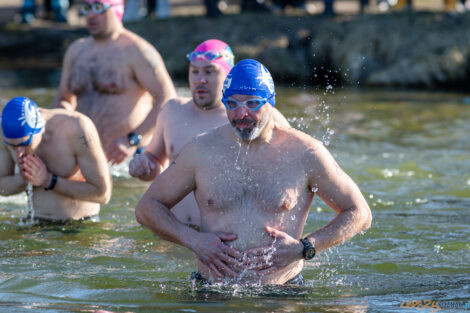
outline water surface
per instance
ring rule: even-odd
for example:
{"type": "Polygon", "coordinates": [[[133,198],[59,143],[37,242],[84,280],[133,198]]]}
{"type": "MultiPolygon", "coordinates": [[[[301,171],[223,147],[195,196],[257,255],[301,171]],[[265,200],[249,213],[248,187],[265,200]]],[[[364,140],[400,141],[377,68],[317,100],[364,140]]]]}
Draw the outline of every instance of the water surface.
{"type": "MultiPolygon", "coordinates": [[[[278,88],[278,108],[288,116],[292,125],[324,141],[342,167],[358,184],[368,201],[374,216],[373,225],[367,232],[340,246],[326,251],[307,264],[303,273],[307,286],[299,288],[266,287],[262,288],[231,287],[193,288],[187,278],[196,266],[193,255],[186,249],[161,240],[135,222],[134,207],[149,184],[129,178],[125,166],[113,168],[114,192],[110,203],[102,207],[99,223],[87,222],[61,226],[31,226],[19,224],[19,217],[27,215],[27,202],[24,194],[0,198],[0,312],[86,312],[101,309],[123,312],[415,312],[419,309],[400,308],[402,301],[423,300],[444,300],[470,301],[470,210],[470,105],[464,103],[460,94],[439,93],[339,90],[329,88],[319,90],[278,88]]],[[[3,89],[0,98],[0,107],[12,96],[27,95],[46,107],[55,93],[51,88],[34,89],[3,89]]],[[[320,200],[314,199],[304,234],[322,227],[336,214],[320,200]]],[[[460,310],[444,309],[440,312],[456,312],[460,310]]]]}

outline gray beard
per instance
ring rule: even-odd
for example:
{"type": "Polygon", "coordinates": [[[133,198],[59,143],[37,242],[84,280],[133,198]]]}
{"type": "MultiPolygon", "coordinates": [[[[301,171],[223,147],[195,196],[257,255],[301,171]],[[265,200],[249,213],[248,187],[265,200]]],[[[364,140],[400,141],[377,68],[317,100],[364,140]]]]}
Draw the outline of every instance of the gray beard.
{"type": "Polygon", "coordinates": [[[232,125],[232,127],[235,133],[238,138],[244,141],[251,141],[257,138],[261,133],[267,124],[269,120],[269,114],[266,114],[264,118],[257,123],[253,128],[249,129],[240,130],[235,127],[237,126],[232,125]]]}

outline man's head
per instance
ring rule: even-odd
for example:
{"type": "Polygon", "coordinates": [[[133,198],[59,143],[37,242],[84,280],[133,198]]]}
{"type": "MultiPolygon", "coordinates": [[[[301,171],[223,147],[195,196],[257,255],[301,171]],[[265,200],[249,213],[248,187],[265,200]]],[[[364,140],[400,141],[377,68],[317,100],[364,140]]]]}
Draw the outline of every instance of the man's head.
{"type": "Polygon", "coordinates": [[[254,60],[247,59],[241,61],[234,66],[228,75],[223,86],[223,102],[227,110],[227,115],[236,135],[243,140],[253,140],[259,136],[271,117],[272,111],[272,107],[275,103],[275,90],[273,81],[271,75],[264,65],[254,60]],[[264,105],[267,103],[271,105],[264,105]]]}
{"type": "Polygon", "coordinates": [[[41,135],[44,125],[44,121],[36,103],[25,97],[15,97],[8,102],[2,110],[1,125],[5,144],[14,148],[19,156],[26,153],[33,153],[41,142],[41,135]]]}
{"type": "Polygon", "coordinates": [[[124,0],[84,0],[81,10],[86,17],[87,27],[91,35],[95,38],[105,38],[110,36],[122,23],[122,17],[124,13],[124,0]]]}
{"type": "Polygon", "coordinates": [[[220,104],[222,86],[225,78],[230,70],[233,66],[234,57],[231,48],[225,43],[219,40],[211,39],[204,42],[197,46],[195,50],[189,53],[187,57],[190,62],[189,71],[189,83],[194,103],[201,109],[209,109],[216,107],[220,104]]]}

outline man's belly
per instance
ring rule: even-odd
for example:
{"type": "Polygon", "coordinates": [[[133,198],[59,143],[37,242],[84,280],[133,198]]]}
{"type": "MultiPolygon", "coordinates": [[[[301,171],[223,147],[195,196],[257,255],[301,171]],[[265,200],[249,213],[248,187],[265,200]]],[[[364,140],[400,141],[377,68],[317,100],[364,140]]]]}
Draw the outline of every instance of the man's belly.
{"type": "Polygon", "coordinates": [[[73,199],[61,195],[53,191],[46,191],[41,188],[34,188],[33,193],[33,201],[34,215],[35,217],[53,220],[63,220],[78,219],[99,214],[100,209],[100,205],[97,203],[73,199]]]}
{"type": "MultiPolygon", "coordinates": [[[[207,219],[201,218],[202,227],[203,231],[219,231],[237,234],[237,240],[225,243],[241,252],[254,248],[263,247],[269,247],[273,245],[274,239],[265,231],[265,226],[270,226],[287,233],[296,238],[300,237],[303,227],[303,223],[302,219],[298,218],[294,220],[283,218],[281,214],[274,215],[270,214],[249,214],[244,218],[237,215],[230,217],[226,215],[224,218],[219,218],[218,224],[213,218],[216,216],[210,216],[211,221],[209,221],[210,225],[217,225],[215,228],[206,226],[207,219]]],[[[296,276],[303,269],[303,260],[299,260],[268,275],[260,276],[255,272],[250,270],[243,270],[239,279],[234,281],[235,283],[258,284],[282,284],[296,276]]],[[[203,277],[209,279],[210,275],[209,269],[203,264],[199,262],[198,267],[203,277]]]]}
{"type": "Polygon", "coordinates": [[[77,100],[77,110],[91,118],[97,129],[104,147],[106,147],[116,139],[125,136],[140,126],[152,109],[152,99],[148,93],[128,92],[124,94],[113,95],[109,94],[101,94],[94,92],[89,92],[80,96],[77,100]]]}

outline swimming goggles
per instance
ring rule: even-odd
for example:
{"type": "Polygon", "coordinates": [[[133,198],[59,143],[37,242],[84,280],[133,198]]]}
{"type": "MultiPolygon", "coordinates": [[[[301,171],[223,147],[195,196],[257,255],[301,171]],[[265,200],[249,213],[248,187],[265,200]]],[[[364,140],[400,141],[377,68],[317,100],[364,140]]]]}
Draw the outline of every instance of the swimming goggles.
{"type": "Polygon", "coordinates": [[[212,61],[218,58],[222,57],[229,61],[232,60],[233,63],[233,60],[234,56],[230,52],[224,51],[221,52],[213,50],[209,50],[207,51],[203,51],[197,52],[193,51],[191,52],[186,55],[187,59],[191,62],[193,62],[200,58],[202,58],[208,61],[212,61]]]}
{"type": "Polygon", "coordinates": [[[103,13],[107,11],[110,7],[119,5],[123,5],[123,3],[111,4],[107,4],[99,2],[93,2],[92,4],[88,3],[83,4],[81,8],[81,12],[85,15],[87,15],[92,11],[96,14],[98,15],[103,13]]]}
{"type": "Polygon", "coordinates": [[[222,101],[226,108],[231,111],[235,110],[242,106],[252,111],[256,111],[260,109],[267,101],[267,99],[249,99],[241,102],[231,98],[223,98],[222,101]]]}
{"type": "Polygon", "coordinates": [[[4,139],[4,143],[8,145],[8,146],[15,147],[13,148],[24,146],[28,146],[31,144],[34,134],[34,130],[36,129],[39,118],[38,113],[38,109],[36,109],[36,119],[34,128],[29,138],[25,141],[21,143],[17,144],[12,144],[8,142],[4,139]]]}
{"type": "Polygon", "coordinates": [[[9,146],[16,148],[16,147],[25,146],[29,146],[31,143],[32,139],[34,135],[34,133],[32,133],[29,138],[29,139],[24,142],[17,144],[12,144],[8,142],[4,139],[4,143],[8,145],[9,146]]]}

